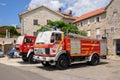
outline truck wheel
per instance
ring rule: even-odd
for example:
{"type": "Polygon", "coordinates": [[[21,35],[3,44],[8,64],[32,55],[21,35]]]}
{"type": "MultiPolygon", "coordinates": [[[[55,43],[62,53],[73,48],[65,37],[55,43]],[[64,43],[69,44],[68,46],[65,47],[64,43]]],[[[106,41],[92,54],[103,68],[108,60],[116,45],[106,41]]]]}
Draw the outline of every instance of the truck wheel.
{"type": "Polygon", "coordinates": [[[31,64],[35,63],[34,58],[33,59],[34,54],[30,54],[28,58],[28,62],[31,64]]]}
{"type": "Polygon", "coordinates": [[[93,65],[98,65],[100,62],[100,57],[98,55],[94,54],[91,59],[90,64],[93,65]]]}
{"type": "Polygon", "coordinates": [[[27,60],[29,59],[25,56],[22,56],[22,60],[25,62],[29,61],[27,60]]]}
{"type": "Polygon", "coordinates": [[[65,55],[61,55],[58,59],[58,61],[56,63],[56,67],[61,70],[67,69],[69,66],[69,60],[67,56],[65,55]]]}
{"type": "Polygon", "coordinates": [[[49,62],[42,62],[44,61],[41,62],[44,67],[46,67],[50,66],[49,62]]]}

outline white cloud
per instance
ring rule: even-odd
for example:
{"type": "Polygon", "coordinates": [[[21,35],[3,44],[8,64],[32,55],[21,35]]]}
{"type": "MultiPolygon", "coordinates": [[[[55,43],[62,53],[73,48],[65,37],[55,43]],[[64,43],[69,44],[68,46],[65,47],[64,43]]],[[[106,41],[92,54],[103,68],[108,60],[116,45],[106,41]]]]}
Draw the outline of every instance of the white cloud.
{"type": "Polygon", "coordinates": [[[63,3],[59,3],[61,2],[58,0],[31,0],[30,5],[29,3],[29,8],[34,8],[38,6],[43,5],[47,6],[52,9],[55,10],[56,10],[62,6],[63,6],[63,3]]]}
{"type": "Polygon", "coordinates": [[[110,0],[31,0],[30,4],[29,2],[29,7],[32,8],[34,8],[41,5],[45,5],[54,10],[56,10],[61,7],[62,7],[62,8],[65,12],[71,9],[72,10],[74,15],[77,16],[79,16],[85,13],[99,8],[104,7],[108,4],[110,0]]]}
{"type": "Polygon", "coordinates": [[[6,6],[8,4],[4,3],[0,3],[0,6],[6,6]]]}

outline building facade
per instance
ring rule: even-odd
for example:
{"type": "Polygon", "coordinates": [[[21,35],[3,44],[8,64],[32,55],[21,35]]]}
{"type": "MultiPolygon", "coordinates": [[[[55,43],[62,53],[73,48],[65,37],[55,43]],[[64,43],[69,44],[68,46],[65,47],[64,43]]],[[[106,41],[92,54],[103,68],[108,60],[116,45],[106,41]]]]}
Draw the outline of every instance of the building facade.
{"type": "Polygon", "coordinates": [[[118,7],[120,7],[119,3],[120,5],[120,0],[112,0],[110,4],[106,7],[106,32],[107,36],[108,40],[107,38],[108,46],[108,53],[115,55],[120,55],[120,8],[118,7]]]}
{"type": "Polygon", "coordinates": [[[20,19],[21,25],[22,30],[21,31],[22,35],[26,34],[35,35],[37,30],[42,26],[47,25],[47,22],[51,20],[52,21],[56,21],[60,20],[70,23],[72,23],[74,19],[72,16],[72,11],[69,12],[69,14],[62,13],[60,8],[58,11],[54,11],[45,6],[41,5],[43,6],[38,7],[34,9],[27,10],[27,11],[22,13],[19,15],[20,19]]]}
{"type": "Polygon", "coordinates": [[[120,10],[119,6],[120,8],[119,2],[120,4],[120,0],[111,0],[109,4],[109,5],[104,8],[99,9],[88,13],[83,15],[76,19],[73,23],[75,25],[81,30],[85,30],[87,32],[87,36],[92,38],[103,39],[107,39],[107,45],[108,51],[108,55],[120,55],[120,10]]]}
{"type": "Polygon", "coordinates": [[[73,22],[79,29],[79,30],[83,30],[87,32],[87,35],[88,37],[100,39],[104,34],[103,35],[104,31],[104,27],[103,27],[105,23],[106,13],[105,9],[103,8],[96,10],[83,15],[78,18],[73,22]]]}

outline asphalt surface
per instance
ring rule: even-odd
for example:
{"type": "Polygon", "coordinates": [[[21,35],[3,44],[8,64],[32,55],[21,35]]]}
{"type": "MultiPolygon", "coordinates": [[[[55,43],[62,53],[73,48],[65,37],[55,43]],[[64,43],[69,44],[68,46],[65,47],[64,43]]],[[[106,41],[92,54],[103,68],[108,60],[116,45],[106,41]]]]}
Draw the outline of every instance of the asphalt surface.
{"type": "Polygon", "coordinates": [[[24,71],[20,69],[18,69],[14,67],[9,66],[2,64],[0,64],[0,80],[51,80],[37,74],[33,73],[29,71],[24,71]]]}
{"type": "Polygon", "coordinates": [[[21,58],[11,58],[3,57],[5,58],[0,58],[0,80],[120,80],[120,57],[111,57],[105,60],[101,60],[101,62],[100,64],[96,66],[92,66],[88,65],[85,63],[76,63],[71,65],[68,69],[64,70],[60,70],[56,69],[56,67],[55,66],[45,67],[40,64],[41,63],[35,64],[30,64],[23,62],[21,58]]]}

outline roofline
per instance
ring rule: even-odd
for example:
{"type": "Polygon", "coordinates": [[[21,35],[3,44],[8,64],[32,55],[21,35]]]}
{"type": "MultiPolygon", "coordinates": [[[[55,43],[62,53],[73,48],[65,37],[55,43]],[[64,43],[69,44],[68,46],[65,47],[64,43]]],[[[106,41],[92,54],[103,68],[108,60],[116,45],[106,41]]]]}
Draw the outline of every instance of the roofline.
{"type": "Polygon", "coordinates": [[[56,12],[53,10],[49,8],[44,5],[42,5],[40,6],[30,10],[28,10],[19,14],[19,16],[21,16],[29,12],[33,11],[42,7],[44,7],[51,11],[52,11],[62,16],[63,16],[63,15],[57,12],[56,12]]]}
{"type": "MultiPolygon", "coordinates": [[[[78,23],[76,22],[81,21],[89,18],[95,16],[106,12],[105,8],[101,8],[97,9],[97,10],[101,9],[104,9],[104,11],[99,13],[85,18],[81,20],[72,21],[74,22],[72,23],[78,23]]],[[[96,10],[89,12],[80,16],[81,17],[82,16],[93,12],[96,11],[96,10]]]]}
{"type": "Polygon", "coordinates": [[[33,11],[42,7],[44,7],[53,12],[54,12],[59,15],[63,17],[63,18],[70,19],[75,19],[72,17],[66,17],[62,14],[49,8],[44,5],[42,5],[38,7],[24,12],[19,14],[20,19],[21,17],[21,16],[29,12],[33,11]]]}
{"type": "MultiPolygon", "coordinates": [[[[108,8],[114,0],[110,0],[109,4],[103,9],[105,9],[105,11],[104,11],[101,13],[100,14],[101,14],[107,11],[106,10],[108,8]]],[[[94,16],[99,15],[99,14],[97,14],[92,16],[91,16],[81,20],[75,21],[72,22],[74,23],[78,23],[76,22],[81,21],[89,18],[94,16]]],[[[91,13],[89,12],[85,14],[91,13]]],[[[83,15],[85,15],[84,13],[83,15]]],[[[93,11],[92,10],[92,12],[93,12],[93,11]]],[[[81,14],[81,16],[82,16],[82,15],[81,14]]]]}
{"type": "Polygon", "coordinates": [[[109,7],[114,0],[109,1],[111,2],[104,8],[107,9],[109,7]]]}

